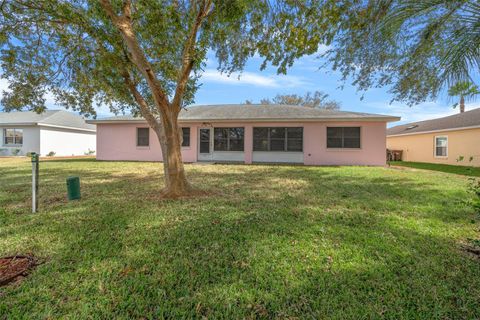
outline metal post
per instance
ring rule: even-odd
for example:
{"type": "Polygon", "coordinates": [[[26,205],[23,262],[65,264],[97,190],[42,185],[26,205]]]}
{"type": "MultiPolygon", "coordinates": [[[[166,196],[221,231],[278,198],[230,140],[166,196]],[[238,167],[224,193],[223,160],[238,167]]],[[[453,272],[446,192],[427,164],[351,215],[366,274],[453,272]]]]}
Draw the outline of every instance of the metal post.
{"type": "Polygon", "coordinates": [[[38,197],[39,165],[39,159],[38,154],[32,153],[32,159],[31,157],[32,167],[32,213],[36,213],[38,208],[38,197]]]}

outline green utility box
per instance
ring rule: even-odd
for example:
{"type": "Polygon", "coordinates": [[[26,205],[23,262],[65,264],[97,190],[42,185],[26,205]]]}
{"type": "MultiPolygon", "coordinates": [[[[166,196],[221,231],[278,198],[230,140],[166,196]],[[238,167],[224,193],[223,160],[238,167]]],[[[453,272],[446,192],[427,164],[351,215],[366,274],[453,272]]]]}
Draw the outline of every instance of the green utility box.
{"type": "Polygon", "coordinates": [[[80,189],[80,181],[79,177],[73,176],[72,177],[68,177],[66,180],[67,186],[67,196],[68,200],[74,200],[79,199],[81,198],[80,189]]]}
{"type": "Polygon", "coordinates": [[[39,155],[34,152],[32,152],[31,155],[31,161],[32,163],[40,161],[39,160],[39,155]]]}

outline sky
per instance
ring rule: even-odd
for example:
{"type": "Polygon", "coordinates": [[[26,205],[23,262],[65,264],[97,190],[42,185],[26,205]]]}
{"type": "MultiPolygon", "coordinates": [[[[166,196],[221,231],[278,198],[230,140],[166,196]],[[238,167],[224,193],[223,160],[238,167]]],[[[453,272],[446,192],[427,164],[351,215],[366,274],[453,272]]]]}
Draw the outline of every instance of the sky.
{"type": "MultiPolygon", "coordinates": [[[[228,76],[217,71],[217,63],[213,54],[209,54],[201,81],[202,85],[196,94],[195,105],[212,104],[233,104],[244,103],[247,99],[257,103],[263,98],[271,98],[278,94],[297,94],[301,95],[309,91],[320,90],[328,94],[330,98],[339,101],[341,105],[341,110],[392,115],[401,117],[401,121],[390,123],[389,127],[399,124],[442,117],[458,113],[458,109],[451,108],[454,102],[444,94],[436,101],[431,101],[410,107],[404,103],[398,102],[390,103],[392,96],[388,92],[388,88],[373,88],[365,92],[359,92],[352,86],[350,81],[343,82],[339,73],[327,68],[318,69],[323,63],[317,58],[318,54],[301,58],[288,70],[287,75],[277,75],[274,66],[260,72],[261,58],[255,57],[250,59],[242,73],[228,76]]],[[[102,107],[97,110],[98,118],[112,115],[107,107],[102,107]]],[[[56,105],[50,94],[47,98],[47,105],[49,109],[63,109],[56,105]]],[[[466,104],[466,111],[480,106],[480,102],[466,104]]],[[[0,79],[0,92],[6,89],[8,85],[5,79],[0,79]]]]}
{"type": "MultiPolygon", "coordinates": [[[[327,68],[319,68],[322,64],[317,55],[307,56],[300,59],[288,70],[287,75],[277,75],[275,68],[270,67],[260,72],[261,58],[255,57],[249,61],[243,73],[230,76],[216,72],[217,65],[214,57],[210,56],[202,80],[203,84],[196,96],[196,104],[242,103],[247,99],[257,103],[263,98],[270,98],[278,94],[302,94],[319,90],[329,94],[329,98],[339,101],[341,105],[341,110],[392,115],[401,117],[401,121],[389,124],[389,126],[442,117],[455,114],[460,111],[452,107],[455,102],[444,92],[437,101],[429,101],[410,107],[406,103],[396,102],[390,103],[393,97],[388,91],[388,87],[371,89],[359,92],[351,83],[351,79],[342,82],[340,73],[327,68]]],[[[480,107],[479,101],[466,104],[466,111],[480,107]]]]}

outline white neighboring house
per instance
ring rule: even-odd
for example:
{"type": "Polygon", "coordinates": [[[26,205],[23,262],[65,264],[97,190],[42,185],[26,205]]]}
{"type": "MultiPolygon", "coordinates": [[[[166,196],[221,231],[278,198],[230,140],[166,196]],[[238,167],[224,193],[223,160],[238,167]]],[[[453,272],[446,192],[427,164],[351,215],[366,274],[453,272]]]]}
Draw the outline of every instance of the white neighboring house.
{"type": "Polygon", "coordinates": [[[76,114],[61,110],[48,110],[40,114],[33,112],[0,112],[0,156],[25,155],[30,152],[34,152],[44,156],[50,153],[55,153],[56,156],[62,156],[83,155],[96,150],[96,129],[95,125],[87,124],[84,118],[76,114]]]}

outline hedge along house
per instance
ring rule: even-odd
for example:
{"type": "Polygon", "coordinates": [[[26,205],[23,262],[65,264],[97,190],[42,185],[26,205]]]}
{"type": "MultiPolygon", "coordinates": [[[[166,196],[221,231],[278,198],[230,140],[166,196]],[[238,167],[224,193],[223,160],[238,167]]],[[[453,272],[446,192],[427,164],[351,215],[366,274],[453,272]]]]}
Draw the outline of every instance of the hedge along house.
{"type": "MultiPolygon", "coordinates": [[[[248,164],[253,163],[296,163],[310,165],[366,165],[383,166],[386,162],[386,122],[399,120],[398,117],[373,114],[315,109],[306,107],[283,105],[207,105],[190,107],[181,111],[179,119],[183,135],[182,154],[184,162],[239,162],[248,164]]],[[[118,160],[161,161],[162,157],[160,145],[154,131],[150,129],[144,119],[130,116],[119,116],[87,121],[97,125],[97,160],[118,160]]]]}

